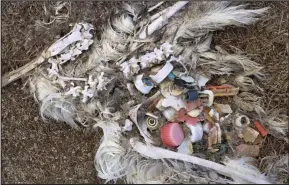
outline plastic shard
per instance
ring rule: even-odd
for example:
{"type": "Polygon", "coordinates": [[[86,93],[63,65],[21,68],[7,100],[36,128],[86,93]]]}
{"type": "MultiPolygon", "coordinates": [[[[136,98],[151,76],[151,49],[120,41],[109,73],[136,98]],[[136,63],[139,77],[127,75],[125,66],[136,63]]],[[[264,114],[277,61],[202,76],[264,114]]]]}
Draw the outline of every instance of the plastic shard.
{"type": "Polygon", "coordinates": [[[198,100],[187,102],[186,103],[186,110],[189,111],[190,111],[197,108],[201,106],[201,102],[200,99],[196,99],[198,100]]]}
{"type": "Polygon", "coordinates": [[[152,80],[158,84],[159,83],[163,81],[170,73],[173,69],[173,65],[169,62],[167,62],[161,70],[160,69],[156,75],[152,75],[150,76],[152,80]]]}
{"type": "Polygon", "coordinates": [[[132,129],[133,122],[128,119],[127,120],[126,118],[124,127],[122,127],[122,131],[131,131],[132,129]]]}
{"type": "Polygon", "coordinates": [[[214,103],[214,105],[221,113],[225,114],[229,114],[233,113],[233,112],[229,104],[222,104],[214,103]]]}
{"type": "Polygon", "coordinates": [[[192,143],[197,142],[201,140],[203,136],[203,130],[202,125],[203,124],[199,123],[193,125],[188,123],[185,125],[188,126],[189,130],[190,128],[191,134],[190,139],[192,143]]]}
{"type": "Polygon", "coordinates": [[[245,142],[249,142],[253,143],[255,141],[259,134],[260,133],[255,130],[249,127],[248,127],[244,129],[242,133],[243,137],[245,142]]]}
{"type": "Polygon", "coordinates": [[[193,117],[198,117],[200,115],[201,111],[200,109],[194,109],[188,112],[189,117],[190,116],[193,117]]]}
{"type": "Polygon", "coordinates": [[[162,101],[162,106],[165,107],[170,107],[174,108],[177,112],[178,111],[182,108],[185,108],[186,107],[185,103],[182,99],[172,96],[170,96],[166,98],[162,101]]]}
{"type": "Polygon", "coordinates": [[[177,148],[179,154],[180,153],[190,155],[193,153],[193,146],[191,141],[187,139],[183,141],[181,145],[177,148]]]}
{"type": "Polygon", "coordinates": [[[163,116],[169,121],[171,121],[176,117],[177,111],[173,108],[169,107],[171,108],[166,108],[166,109],[162,111],[163,116]]]}

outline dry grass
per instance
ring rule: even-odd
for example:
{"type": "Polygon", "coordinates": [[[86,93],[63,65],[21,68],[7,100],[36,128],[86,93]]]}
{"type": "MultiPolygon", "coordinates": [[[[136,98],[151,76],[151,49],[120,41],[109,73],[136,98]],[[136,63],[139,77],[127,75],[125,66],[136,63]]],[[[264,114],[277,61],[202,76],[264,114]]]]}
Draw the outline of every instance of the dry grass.
{"type": "MultiPolygon", "coordinates": [[[[65,124],[45,124],[39,119],[38,106],[29,94],[21,90],[22,84],[20,80],[2,89],[2,179],[2,183],[97,183],[93,162],[94,156],[99,138],[99,134],[77,132],[70,129],[65,124]]],[[[56,22],[45,27],[35,27],[36,20],[44,20],[49,23],[50,16],[54,14],[52,7],[56,2],[2,2],[2,15],[1,19],[2,39],[1,47],[2,51],[2,74],[17,68],[27,63],[59,37],[66,33],[70,30],[69,23],[74,23],[80,21],[86,21],[92,23],[96,29],[95,34],[99,36],[101,25],[107,19],[111,12],[120,3],[106,2],[72,2],[70,17],[64,22],[56,22]],[[44,3],[48,11],[43,11],[44,3]]],[[[250,2],[250,7],[261,7],[270,6],[271,10],[267,18],[253,26],[245,28],[231,28],[215,33],[214,44],[219,45],[229,51],[236,51],[233,46],[246,53],[255,61],[262,64],[268,79],[262,85],[265,91],[264,95],[265,105],[269,110],[278,109],[286,113],[288,105],[288,29],[287,25],[288,15],[288,2],[250,2]]],[[[283,141],[268,137],[262,147],[260,158],[269,155],[283,153],[287,150],[283,141]]]]}

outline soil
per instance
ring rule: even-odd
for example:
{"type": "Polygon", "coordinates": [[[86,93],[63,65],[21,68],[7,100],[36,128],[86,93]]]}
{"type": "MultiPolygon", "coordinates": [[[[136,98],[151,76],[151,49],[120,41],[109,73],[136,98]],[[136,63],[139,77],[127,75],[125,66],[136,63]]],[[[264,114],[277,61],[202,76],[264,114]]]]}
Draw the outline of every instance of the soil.
{"type": "MultiPolygon", "coordinates": [[[[25,81],[18,80],[2,88],[1,112],[2,124],[1,145],[2,169],[1,183],[99,183],[103,181],[97,178],[93,163],[94,157],[102,133],[97,132],[77,131],[71,129],[63,123],[50,122],[44,123],[39,115],[39,106],[27,90],[22,89],[25,81]]],[[[113,10],[120,6],[120,2],[69,2],[69,18],[42,26],[37,26],[37,20],[49,22],[55,13],[52,7],[57,2],[34,2],[24,1],[18,2],[2,1],[1,27],[2,31],[1,38],[1,57],[2,61],[1,70],[1,75],[24,65],[34,58],[46,47],[50,45],[58,38],[62,36],[70,30],[69,24],[84,21],[93,24],[95,28],[96,38],[100,35],[102,25],[106,23],[113,10]]],[[[263,64],[267,79],[263,86],[264,90],[264,103],[268,110],[278,109],[286,113],[288,106],[288,29],[287,24],[289,2],[248,2],[251,8],[271,6],[269,14],[266,18],[255,25],[243,28],[229,28],[215,33],[213,43],[221,46],[230,52],[234,51],[244,52],[257,62],[263,64]]],[[[265,155],[273,152],[284,153],[286,149],[284,142],[267,137],[259,155],[265,155]]]]}

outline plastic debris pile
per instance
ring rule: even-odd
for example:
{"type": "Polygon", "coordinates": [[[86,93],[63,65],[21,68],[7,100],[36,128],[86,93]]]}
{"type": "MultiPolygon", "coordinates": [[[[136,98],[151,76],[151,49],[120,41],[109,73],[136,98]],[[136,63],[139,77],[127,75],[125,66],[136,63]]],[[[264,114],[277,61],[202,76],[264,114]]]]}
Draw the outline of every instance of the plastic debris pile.
{"type": "Polygon", "coordinates": [[[262,126],[258,120],[251,120],[245,115],[232,110],[230,103],[223,104],[224,101],[227,102],[239,93],[239,88],[229,84],[216,85],[211,83],[214,80],[202,74],[189,75],[178,65],[182,60],[174,56],[171,49],[172,45],[167,42],[161,45],[160,49],[156,48],[151,52],[149,52],[137,58],[133,57],[122,64],[122,69],[125,77],[132,80],[135,74],[134,83],[136,89],[143,94],[151,94],[154,89],[155,94],[140,104],[135,106],[129,113],[130,119],[125,119],[125,126],[121,129],[126,132],[132,131],[134,121],[140,133],[147,143],[178,151],[178,152],[191,155],[194,150],[193,144],[203,141],[206,145],[207,150],[213,153],[219,152],[224,153],[228,149],[230,144],[237,144],[236,149],[240,155],[254,157],[258,156],[259,152],[259,145],[263,138],[267,133],[266,129],[262,126]],[[145,70],[146,72],[138,74],[140,70],[145,70]],[[236,134],[239,138],[233,138],[236,134]]]}

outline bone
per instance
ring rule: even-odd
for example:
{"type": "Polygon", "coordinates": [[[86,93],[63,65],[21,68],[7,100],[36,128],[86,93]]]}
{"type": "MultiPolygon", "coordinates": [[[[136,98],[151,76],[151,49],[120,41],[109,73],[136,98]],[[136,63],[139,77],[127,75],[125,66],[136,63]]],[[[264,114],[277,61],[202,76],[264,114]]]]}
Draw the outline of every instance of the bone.
{"type": "Polygon", "coordinates": [[[167,23],[169,18],[171,17],[188,3],[188,1],[179,1],[172,6],[161,16],[154,21],[146,28],[140,33],[139,38],[144,39],[145,39],[152,34],[152,33],[161,28],[167,23]]]}

